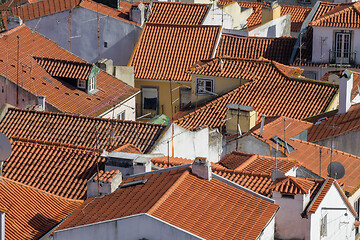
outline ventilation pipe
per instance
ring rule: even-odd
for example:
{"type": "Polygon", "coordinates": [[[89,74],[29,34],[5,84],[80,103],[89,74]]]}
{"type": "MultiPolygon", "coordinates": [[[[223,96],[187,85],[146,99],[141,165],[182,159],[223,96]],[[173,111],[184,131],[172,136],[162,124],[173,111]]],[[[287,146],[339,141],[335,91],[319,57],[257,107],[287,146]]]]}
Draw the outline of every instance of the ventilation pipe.
{"type": "Polygon", "coordinates": [[[346,70],[341,74],[341,78],[339,80],[339,107],[338,112],[339,114],[344,113],[345,113],[350,109],[352,100],[353,79],[353,74],[347,70],[346,70]]]}
{"type": "Polygon", "coordinates": [[[41,106],[43,111],[45,111],[46,100],[46,96],[40,95],[38,97],[37,95],[38,105],[39,105],[41,106]]]}
{"type": "Polygon", "coordinates": [[[263,113],[262,118],[260,132],[260,137],[262,137],[263,133],[264,123],[265,125],[265,119],[266,115],[264,114],[263,113]]]}

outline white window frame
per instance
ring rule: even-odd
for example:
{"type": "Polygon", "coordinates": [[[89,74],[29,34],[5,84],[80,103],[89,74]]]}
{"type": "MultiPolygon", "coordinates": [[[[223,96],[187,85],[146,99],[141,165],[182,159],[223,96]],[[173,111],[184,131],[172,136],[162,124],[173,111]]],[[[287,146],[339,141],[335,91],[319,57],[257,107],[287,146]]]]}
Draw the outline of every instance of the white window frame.
{"type": "Polygon", "coordinates": [[[86,89],[86,80],[80,79],[78,79],[77,83],[77,87],[81,89],[86,89]]]}
{"type": "Polygon", "coordinates": [[[125,110],[121,111],[121,112],[117,114],[117,119],[120,120],[125,120],[126,116],[126,110],[125,110]]]}
{"type": "Polygon", "coordinates": [[[89,90],[87,91],[91,91],[95,90],[95,77],[93,77],[89,79],[89,90]]]}
{"type": "Polygon", "coordinates": [[[204,78],[196,78],[196,94],[199,95],[211,95],[209,96],[215,95],[214,92],[214,79],[204,78]],[[205,82],[205,85],[202,85],[206,87],[206,83],[209,82],[210,82],[211,86],[211,90],[210,91],[205,89],[202,88],[204,87],[199,88],[200,82],[205,82]]]}
{"type": "Polygon", "coordinates": [[[327,235],[327,214],[325,214],[321,219],[320,232],[320,236],[322,237],[326,237],[327,235]]]}

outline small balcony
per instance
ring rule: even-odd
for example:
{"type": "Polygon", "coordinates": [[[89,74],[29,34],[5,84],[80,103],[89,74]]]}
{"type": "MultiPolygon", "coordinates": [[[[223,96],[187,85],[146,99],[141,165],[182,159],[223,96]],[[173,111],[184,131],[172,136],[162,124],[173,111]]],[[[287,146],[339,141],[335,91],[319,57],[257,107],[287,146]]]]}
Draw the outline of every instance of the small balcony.
{"type": "Polygon", "coordinates": [[[341,51],[330,50],[329,53],[329,64],[333,64],[341,66],[352,66],[356,65],[356,51],[353,52],[341,51]]]}

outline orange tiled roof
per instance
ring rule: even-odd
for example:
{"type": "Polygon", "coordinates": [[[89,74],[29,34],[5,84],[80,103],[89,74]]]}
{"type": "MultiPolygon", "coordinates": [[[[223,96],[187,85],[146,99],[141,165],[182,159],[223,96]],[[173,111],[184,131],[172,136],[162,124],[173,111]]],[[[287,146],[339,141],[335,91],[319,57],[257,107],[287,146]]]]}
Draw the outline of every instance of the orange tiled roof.
{"type": "Polygon", "coordinates": [[[0,122],[0,132],[4,133],[9,138],[14,136],[39,140],[57,142],[85,147],[104,149],[106,150],[129,143],[137,147],[143,152],[148,152],[165,128],[165,126],[161,125],[141,122],[105,119],[78,116],[74,115],[58,113],[41,112],[37,111],[23,110],[15,108],[8,108],[7,112],[0,122]],[[109,135],[113,131],[113,138],[109,135]],[[98,135],[95,134],[98,129],[98,135]]]}
{"type": "Polygon", "coordinates": [[[187,129],[193,129],[201,127],[209,127],[214,128],[218,127],[224,130],[225,126],[225,119],[227,110],[226,106],[230,103],[239,104],[253,107],[258,113],[259,118],[263,114],[270,116],[276,116],[280,115],[300,119],[308,117],[324,112],[336,94],[338,87],[331,84],[326,84],[301,78],[293,78],[292,76],[297,76],[301,73],[300,69],[289,67],[278,63],[265,60],[253,60],[225,59],[222,71],[220,68],[220,59],[215,59],[205,62],[196,68],[191,72],[194,74],[235,78],[252,80],[251,81],[208,103],[202,107],[175,121],[175,123],[187,129]]]}
{"type": "Polygon", "coordinates": [[[326,119],[324,119],[319,123],[314,125],[309,129],[308,134],[308,141],[312,142],[328,138],[353,131],[356,131],[360,129],[360,104],[356,104],[351,107],[348,112],[340,114],[335,114],[334,116],[330,116],[326,119]]]}
{"type": "Polygon", "coordinates": [[[304,141],[298,140],[288,142],[297,150],[288,154],[288,157],[297,161],[303,166],[317,174],[325,178],[328,176],[327,168],[331,161],[333,162],[335,161],[339,162],[344,166],[345,170],[345,176],[339,180],[343,185],[344,189],[348,195],[352,195],[354,193],[359,189],[360,185],[360,178],[359,174],[360,168],[360,157],[340,151],[334,150],[331,158],[331,149],[326,147],[304,141]]]}
{"type": "Polygon", "coordinates": [[[99,181],[107,182],[111,182],[111,181],[116,175],[120,173],[120,171],[118,170],[106,171],[100,170],[98,176],[96,173],[93,179],[95,181],[97,181],[99,178],[99,181]]]}
{"type": "MultiPolygon", "coordinates": [[[[289,13],[290,13],[291,19],[291,32],[299,32],[303,23],[310,12],[312,8],[310,7],[306,7],[287,5],[280,5],[281,7],[281,16],[285,15],[289,13]]],[[[252,28],[256,26],[261,24],[262,14],[262,9],[266,3],[264,2],[253,2],[237,1],[240,7],[253,8],[253,12],[251,14],[247,19],[247,24],[246,24],[248,28],[252,28]]],[[[233,2],[230,0],[222,0],[218,2],[221,4],[227,4],[233,2]]]]}
{"type": "Polygon", "coordinates": [[[124,152],[129,153],[142,154],[141,150],[137,147],[131,144],[127,143],[128,144],[125,144],[119,147],[112,151],[119,152],[124,152]]]}
{"type": "Polygon", "coordinates": [[[273,190],[279,192],[283,194],[289,194],[293,195],[300,194],[307,194],[314,187],[315,183],[316,182],[312,181],[302,178],[296,177],[285,177],[287,178],[277,179],[273,184],[273,190]]]}
{"type": "Polygon", "coordinates": [[[27,3],[31,1],[25,0],[9,0],[5,2],[0,5],[0,11],[7,10],[7,9],[22,5],[27,3]]]}
{"type": "Polygon", "coordinates": [[[239,58],[258,59],[259,57],[263,57],[272,60],[285,64],[289,64],[289,63],[293,48],[296,42],[296,38],[290,37],[273,38],[261,37],[243,37],[232,35],[226,34],[222,34],[220,43],[216,55],[219,56],[239,58]]]}
{"type": "Polygon", "coordinates": [[[191,76],[185,71],[198,61],[202,59],[208,59],[214,56],[216,46],[217,42],[220,37],[221,26],[197,26],[149,24],[147,23],[144,28],[129,63],[129,65],[134,67],[136,79],[164,80],[181,81],[191,81],[191,76]]]}
{"type": "Polygon", "coordinates": [[[76,79],[80,79],[87,80],[89,76],[91,70],[93,66],[92,64],[85,62],[77,62],[58,59],[38,57],[34,57],[37,63],[43,68],[53,77],[69,78],[76,79]]]}
{"type": "MultiPolygon", "coordinates": [[[[234,170],[252,172],[261,173],[270,175],[275,169],[274,163],[276,162],[274,157],[265,156],[256,154],[249,154],[241,152],[234,151],[226,155],[218,162],[218,165],[224,166],[226,168],[234,170]]],[[[299,164],[293,161],[289,161],[288,159],[279,157],[277,160],[277,164],[278,168],[281,172],[286,173],[299,164]]]]}
{"type": "Polygon", "coordinates": [[[101,198],[89,199],[61,224],[58,230],[122,217],[142,213],[147,213],[177,227],[206,239],[256,239],[277,211],[278,205],[220,181],[214,178],[209,181],[199,178],[192,174],[189,166],[160,172],[154,172],[140,176],[126,179],[124,183],[147,178],[147,183],[121,188],[112,193],[101,198]],[[213,231],[204,231],[210,223],[213,231]],[[228,206],[226,207],[213,207],[209,212],[209,206],[228,206]]]}
{"type": "MultiPolygon", "coordinates": [[[[353,2],[351,3],[345,3],[337,4],[337,6],[330,9],[330,7],[326,13],[324,12],[320,17],[320,14],[316,15],[310,24],[314,26],[329,27],[335,27],[356,28],[360,27],[360,2],[353,2]]],[[[320,11],[326,7],[324,7],[317,10],[320,11]]],[[[331,3],[330,6],[335,6],[331,3]]]]}
{"type": "Polygon", "coordinates": [[[165,156],[163,157],[156,157],[151,159],[151,160],[153,164],[154,165],[158,167],[165,168],[181,165],[193,163],[193,160],[182,158],[165,156]]]}
{"type": "MultiPolygon", "coordinates": [[[[134,24],[139,25],[129,20],[129,11],[131,4],[124,1],[120,1],[120,6],[124,8],[120,10],[89,0],[43,0],[41,1],[36,1],[32,3],[16,7],[11,8],[11,11],[1,13],[6,20],[8,16],[19,16],[23,21],[27,21],[33,19],[42,17],[48,15],[68,10],[79,6],[93,11],[97,11],[101,14],[105,15],[128,22],[134,24]]],[[[8,10],[6,9],[0,9],[3,10],[8,10]]]]}
{"type": "Polygon", "coordinates": [[[98,161],[100,170],[104,167],[105,159],[99,157],[102,151],[66,144],[62,144],[54,142],[35,140],[13,137],[12,150],[11,157],[5,162],[3,170],[3,176],[30,186],[35,187],[59,196],[74,199],[82,199],[86,198],[87,186],[87,181],[96,173],[98,161]]]}
{"type": "Polygon", "coordinates": [[[4,177],[0,177],[0,194],[1,204],[6,208],[5,235],[5,240],[27,240],[38,239],[48,232],[75,210],[82,202],[59,197],[36,188],[31,187],[11,180],[4,177]]]}
{"type": "MultiPolygon", "coordinates": [[[[132,87],[101,70],[97,77],[97,87],[98,91],[90,95],[67,82],[53,77],[45,70],[50,65],[44,64],[42,68],[43,61],[36,62],[33,57],[42,58],[54,58],[70,62],[77,62],[78,67],[82,65],[87,66],[88,63],[62,48],[54,42],[32,31],[24,25],[22,25],[12,30],[4,33],[0,35],[0,52],[0,73],[11,81],[18,84],[24,89],[35,95],[42,95],[46,96],[46,102],[51,105],[54,109],[62,112],[66,112],[91,116],[98,116],[107,110],[138,92],[138,89],[132,87]],[[19,36],[19,43],[20,55],[19,53],[20,64],[17,64],[17,36],[19,36]],[[19,71],[16,69],[19,65],[19,71]]],[[[70,69],[62,69],[60,70],[68,73],[70,69]]],[[[69,67],[63,64],[62,67],[69,67]]],[[[19,99],[20,104],[23,102],[19,99]]],[[[26,107],[21,105],[18,107],[26,107]]]]}
{"type": "Polygon", "coordinates": [[[148,23],[170,24],[185,25],[201,25],[209,9],[209,5],[207,4],[180,3],[176,2],[160,2],[154,1],[151,8],[151,13],[149,18],[148,23]]]}

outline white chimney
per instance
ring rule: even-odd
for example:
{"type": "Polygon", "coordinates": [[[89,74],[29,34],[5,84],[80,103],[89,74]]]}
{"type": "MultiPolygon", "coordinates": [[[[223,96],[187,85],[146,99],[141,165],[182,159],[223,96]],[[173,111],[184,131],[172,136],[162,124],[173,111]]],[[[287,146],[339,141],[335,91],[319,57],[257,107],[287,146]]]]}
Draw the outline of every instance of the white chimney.
{"type": "Polygon", "coordinates": [[[132,4],[134,5],[130,8],[129,15],[129,19],[132,21],[137,23],[142,26],[144,24],[145,18],[145,11],[146,13],[145,5],[140,2],[139,4],[132,4]]]}
{"type": "Polygon", "coordinates": [[[111,172],[105,171],[100,171],[99,180],[98,182],[98,177],[97,173],[93,175],[93,176],[87,183],[87,198],[91,197],[95,197],[109,194],[115,191],[121,183],[122,181],[122,175],[120,171],[111,172]]]}
{"type": "Polygon", "coordinates": [[[202,157],[196,157],[192,165],[192,173],[196,175],[201,178],[208,180],[211,180],[212,177],[211,164],[206,158],[202,157]]]}
{"type": "Polygon", "coordinates": [[[0,210],[0,240],[5,240],[5,212],[1,212],[0,210]]]}
{"type": "Polygon", "coordinates": [[[341,78],[339,80],[339,107],[338,112],[339,114],[347,112],[351,106],[352,99],[353,79],[353,74],[351,73],[347,70],[346,70],[341,74],[341,78]]]}
{"type": "Polygon", "coordinates": [[[149,157],[145,157],[141,156],[137,158],[136,158],[133,165],[134,170],[134,174],[142,173],[146,172],[150,172],[151,170],[152,163],[151,162],[151,158],[149,157]]]}
{"type": "Polygon", "coordinates": [[[41,106],[43,111],[45,111],[45,107],[46,103],[45,98],[46,100],[46,96],[40,95],[37,96],[38,104],[39,105],[41,106]]]}

